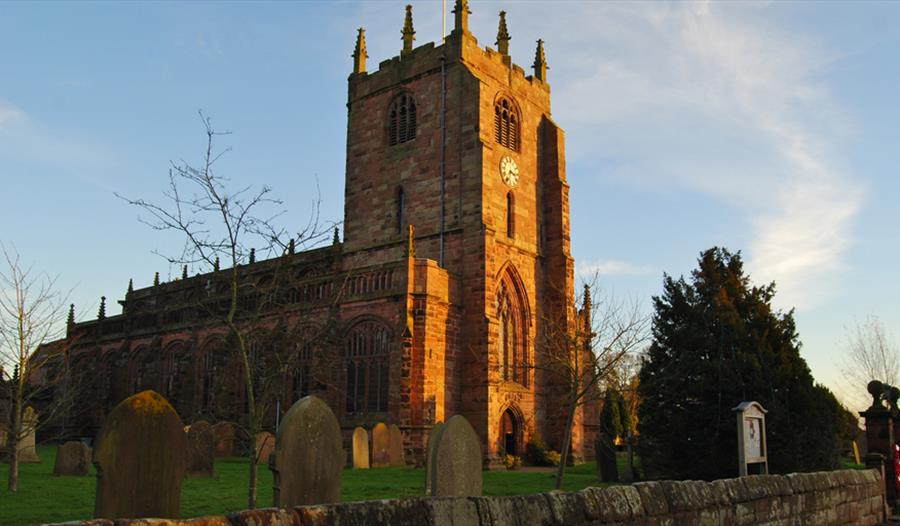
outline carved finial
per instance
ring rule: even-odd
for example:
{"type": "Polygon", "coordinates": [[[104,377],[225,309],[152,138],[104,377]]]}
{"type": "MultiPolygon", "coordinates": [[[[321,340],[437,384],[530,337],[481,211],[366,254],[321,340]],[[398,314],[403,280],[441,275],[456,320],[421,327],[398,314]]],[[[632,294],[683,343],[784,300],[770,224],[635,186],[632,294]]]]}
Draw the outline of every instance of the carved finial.
{"type": "Polygon", "coordinates": [[[217,256],[214,261],[213,268],[214,271],[219,271],[220,269],[220,261],[218,256],[217,256]]]}
{"type": "Polygon", "coordinates": [[[251,248],[249,254],[249,264],[254,264],[256,261],[255,248],[251,248]]]}
{"type": "Polygon", "coordinates": [[[365,29],[361,27],[358,30],[358,35],[356,41],[355,49],[353,55],[354,62],[353,69],[353,73],[358,74],[366,72],[366,60],[368,57],[366,50],[365,35],[365,29]]]}
{"type": "Polygon", "coordinates": [[[70,304],[70,306],[67,319],[67,326],[72,327],[75,323],[75,308],[74,304],[70,304]]]}
{"type": "Polygon", "coordinates": [[[98,320],[102,320],[105,319],[106,315],[106,298],[105,296],[101,296],[101,300],[100,305],[98,311],[98,320]]]}
{"type": "Polygon", "coordinates": [[[134,290],[133,287],[133,279],[130,278],[129,281],[126,293],[126,297],[132,294],[134,290]]]}
{"type": "Polygon", "coordinates": [[[547,77],[547,70],[548,68],[545,55],[544,46],[544,41],[540,38],[537,42],[537,47],[535,55],[535,61],[533,65],[535,78],[536,78],[546,83],[547,77]]]}
{"type": "Polygon", "coordinates": [[[508,32],[506,21],[506,11],[500,11],[499,16],[499,26],[496,44],[500,53],[504,55],[509,55],[509,42],[511,38],[508,32]]]}
{"type": "Polygon", "coordinates": [[[333,240],[333,244],[336,245],[340,243],[340,239],[338,226],[334,228],[333,240]]]}
{"type": "Polygon", "coordinates": [[[288,246],[288,253],[290,254],[294,254],[295,252],[295,241],[292,237],[289,241],[288,246]]]}
{"type": "Polygon", "coordinates": [[[153,283],[153,286],[159,286],[160,282],[159,276],[159,272],[155,272],[153,283]]]}
{"type": "Polygon", "coordinates": [[[406,12],[404,25],[402,31],[401,30],[403,45],[402,52],[405,53],[412,51],[413,47],[413,42],[415,39],[415,32],[413,27],[412,10],[412,5],[406,5],[406,12]]]}
{"type": "Polygon", "coordinates": [[[415,258],[415,246],[414,227],[411,223],[408,226],[408,233],[407,256],[410,258],[415,258]]]}
{"type": "Polygon", "coordinates": [[[187,265],[183,265],[182,274],[182,279],[185,280],[188,278],[188,267],[187,265]]]}
{"type": "Polygon", "coordinates": [[[455,15],[455,22],[454,33],[459,32],[468,32],[468,16],[471,12],[468,7],[468,0],[456,0],[453,12],[455,15]]]}

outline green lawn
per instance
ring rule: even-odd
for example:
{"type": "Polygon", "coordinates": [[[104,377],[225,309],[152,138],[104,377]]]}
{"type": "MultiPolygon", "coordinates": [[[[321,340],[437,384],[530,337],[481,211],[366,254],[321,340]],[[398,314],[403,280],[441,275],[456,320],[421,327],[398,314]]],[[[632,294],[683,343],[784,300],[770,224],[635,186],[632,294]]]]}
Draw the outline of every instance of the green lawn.
{"type": "MultiPolygon", "coordinates": [[[[93,510],[95,479],[92,472],[88,477],[52,476],[56,446],[39,446],[38,450],[42,463],[22,465],[19,490],[15,495],[6,491],[7,465],[0,465],[0,526],[15,526],[91,518],[93,510]]],[[[184,483],[182,497],[182,516],[187,517],[222,514],[246,508],[247,462],[241,458],[219,459],[215,465],[215,476],[211,478],[189,478],[184,483]]],[[[343,501],[380,499],[424,495],[424,469],[402,468],[385,468],[376,470],[344,470],[342,474],[343,501]]],[[[484,473],[484,494],[489,495],[511,495],[535,493],[554,489],[554,472],[493,471],[484,473]]],[[[567,469],[564,490],[574,490],[598,484],[594,462],[567,469]]],[[[272,478],[266,466],[260,466],[260,478],[258,504],[261,508],[272,505],[272,478]]]]}

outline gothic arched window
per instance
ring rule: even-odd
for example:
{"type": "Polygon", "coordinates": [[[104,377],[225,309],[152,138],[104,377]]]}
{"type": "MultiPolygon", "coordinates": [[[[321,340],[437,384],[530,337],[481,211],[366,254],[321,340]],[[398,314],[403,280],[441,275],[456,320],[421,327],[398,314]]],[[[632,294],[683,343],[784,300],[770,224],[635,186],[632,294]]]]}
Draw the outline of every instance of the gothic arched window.
{"type": "Polygon", "coordinates": [[[417,119],[416,104],[411,94],[405,93],[396,98],[391,104],[389,112],[388,135],[388,141],[391,146],[409,141],[416,137],[417,119]]]}
{"type": "Polygon", "coordinates": [[[388,329],[380,323],[373,321],[365,321],[355,325],[345,339],[346,385],[346,413],[351,414],[382,412],[388,411],[390,337],[388,329]]]}
{"type": "Polygon", "coordinates": [[[307,396],[313,392],[312,379],[312,368],[314,356],[316,330],[311,327],[306,327],[301,330],[298,338],[294,345],[294,349],[296,362],[292,368],[291,388],[292,402],[307,396]]]}
{"type": "Polygon", "coordinates": [[[494,118],[495,136],[496,142],[507,148],[515,151],[519,151],[520,127],[520,123],[519,118],[512,102],[506,98],[499,98],[495,104],[495,113],[494,118]]]}
{"type": "Polygon", "coordinates": [[[529,360],[527,351],[528,347],[527,341],[529,318],[527,300],[521,292],[513,273],[508,270],[500,281],[497,291],[495,304],[498,327],[497,347],[501,378],[505,381],[515,382],[527,387],[529,381],[528,368],[529,360]]]}

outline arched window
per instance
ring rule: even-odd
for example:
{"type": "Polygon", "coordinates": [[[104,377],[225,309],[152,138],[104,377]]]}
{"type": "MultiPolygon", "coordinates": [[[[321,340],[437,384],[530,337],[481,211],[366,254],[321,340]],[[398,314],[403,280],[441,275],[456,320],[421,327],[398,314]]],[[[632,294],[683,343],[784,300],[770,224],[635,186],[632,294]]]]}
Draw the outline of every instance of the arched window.
{"type": "Polygon", "coordinates": [[[388,411],[390,335],[386,327],[376,321],[364,321],[354,326],[345,340],[346,382],[346,413],[357,414],[376,412],[384,412],[388,411]]]}
{"type": "Polygon", "coordinates": [[[520,289],[520,283],[512,272],[507,269],[498,286],[495,305],[498,327],[497,349],[501,378],[506,381],[516,382],[526,387],[529,383],[528,366],[529,362],[527,337],[530,316],[527,301],[520,289]]]}
{"type": "Polygon", "coordinates": [[[388,137],[388,141],[391,146],[409,141],[416,137],[417,120],[416,111],[416,105],[412,95],[408,93],[404,93],[396,98],[391,105],[389,112],[388,137]]]}
{"type": "Polygon", "coordinates": [[[507,236],[511,238],[515,237],[515,197],[511,191],[507,193],[506,222],[507,236]]]}
{"type": "Polygon", "coordinates": [[[494,121],[496,142],[507,148],[517,151],[519,150],[520,124],[518,116],[511,101],[506,98],[499,98],[495,105],[495,117],[494,121]]]}
{"type": "Polygon", "coordinates": [[[165,395],[182,417],[186,417],[193,412],[193,400],[191,394],[192,383],[191,378],[191,354],[182,342],[175,342],[168,347],[164,353],[164,387],[165,395]]]}
{"type": "Polygon", "coordinates": [[[312,368],[314,356],[316,330],[312,327],[306,327],[300,330],[299,338],[294,345],[296,364],[294,363],[291,383],[292,402],[309,395],[313,392],[312,379],[312,368]]]}

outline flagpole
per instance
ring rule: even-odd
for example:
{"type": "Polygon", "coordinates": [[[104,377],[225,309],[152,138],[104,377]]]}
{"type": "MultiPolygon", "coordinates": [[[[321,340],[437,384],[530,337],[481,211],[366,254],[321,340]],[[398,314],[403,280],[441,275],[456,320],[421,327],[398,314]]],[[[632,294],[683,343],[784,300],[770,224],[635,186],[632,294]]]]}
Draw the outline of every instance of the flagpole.
{"type": "Polygon", "coordinates": [[[441,28],[442,32],[441,36],[442,36],[441,40],[444,41],[446,33],[446,0],[442,0],[442,24],[441,28]]]}

